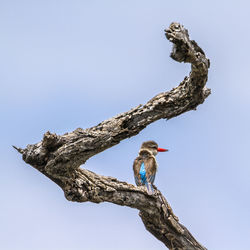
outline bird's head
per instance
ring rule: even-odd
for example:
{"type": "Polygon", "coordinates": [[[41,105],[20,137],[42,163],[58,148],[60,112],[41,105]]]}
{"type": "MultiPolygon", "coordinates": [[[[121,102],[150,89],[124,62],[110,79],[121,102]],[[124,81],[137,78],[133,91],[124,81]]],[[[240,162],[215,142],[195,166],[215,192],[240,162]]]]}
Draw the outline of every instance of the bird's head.
{"type": "Polygon", "coordinates": [[[159,148],[157,143],[154,141],[145,141],[147,142],[143,142],[141,147],[140,152],[141,153],[146,152],[144,153],[149,152],[151,154],[155,155],[153,156],[157,155],[158,152],[165,152],[169,150],[167,149],[159,148]]]}

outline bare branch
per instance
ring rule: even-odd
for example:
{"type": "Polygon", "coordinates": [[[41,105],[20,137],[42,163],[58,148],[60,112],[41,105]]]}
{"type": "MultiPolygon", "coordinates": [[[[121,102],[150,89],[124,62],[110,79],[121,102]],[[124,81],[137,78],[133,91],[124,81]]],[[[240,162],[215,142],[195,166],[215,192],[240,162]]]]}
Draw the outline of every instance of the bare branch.
{"type": "Polygon", "coordinates": [[[147,230],[151,232],[154,236],[163,242],[169,249],[206,249],[198,243],[190,233],[183,225],[179,223],[178,219],[174,214],[170,206],[159,190],[155,187],[156,191],[154,195],[149,195],[144,187],[136,187],[128,183],[119,181],[112,177],[107,177],[98,175],[88,170],[82,169],[78,169],[73,172],[66,182],[66,184],[63,188],[66,198],[71,201],[83,202],[90,201],[95,203],[106,202],[110,202],[119,205],[138,209],[140,212],[140,216],[147,230]]]}
{"type": "Polygon", "coordinates": [[[102,122],[96,126],[84,130],[79,128],[72,132],[60,136],[49,132],[45,133],[42,141],[33,145],[27,145],[26,149],[21,149],[14,146],[17,151],[23,155],[23,160],[34,167],[59,185],[64,191],[66,198],[71,201],[84,202],[89,201],[97,203],[105,201],[138,209],[143,222],[147,230],[160,240],[170,249],[206,249],[199,244],[185,227],[178,222],[178,218],[173,214],[172,210],[166,200],[158,190],[153,196],[149,196],[144,189],[119,181],[114,178],[101,176],[87,170],[79,169],[80,165],[85,163],[92,156],[105,150],[117,144],[122,140],[138,134],[142,130],[148,125],[153,122],[160,119],[170,119],[190,110],[195,110],[198,105],[203,103],[210,93],[210,89],[205,87],[207,80],[209,61],[202,50],[195,41],[189,39],[188,31],[181,25],[177,23],[172,23],[169,28],[165,31],[167,39],[173,43],[173,49],[171,55],[173,59],[179,62],[186,62],[191,63],[191,71],[189,77],[185,77],[178,87],[174,88],[170,91],[161,93],[155,96],[144,105],[140,105],[127,112],[118,115],[112,118],[102,122]]]}

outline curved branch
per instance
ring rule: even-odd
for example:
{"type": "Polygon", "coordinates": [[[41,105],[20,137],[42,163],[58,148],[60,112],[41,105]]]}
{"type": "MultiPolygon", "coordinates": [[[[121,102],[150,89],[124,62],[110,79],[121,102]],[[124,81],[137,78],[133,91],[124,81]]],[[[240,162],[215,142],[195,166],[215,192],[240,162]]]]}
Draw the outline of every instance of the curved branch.
{"type": "Polygon", "coordinates": [[[101,176],[87,170],[79,169],[80,165],[85,163],[89,158],[98,153],[117,144],[122,140],[128,138],[137,134],[148,125],[153,122],[160,119],[170,119],[190,110],[195,110],[198,105],[204,102],[206,98],[210,94],[210,90],[205,87],[207,79],[209,65],[209,61],[206,57],[202,49],[198,46],[196,42],[189,39],[188,31],[181,25],[177,23],[171,23],[169,29],[165,30],[167,39],[173,43],[173,49],[171,55],[173,59],[179,62],[186,62],[191,63],[191,71],[189,77],[185,77],[178,87],[172,89],[171,91],[158,94],[144,105],[140,105],[129,111],[118,115],[101,123],[96,126],[84,130],[79,128],[72,132],[60,136],[49,132],[45,133],[42,141],[33,145],[29,145],[24,149],[15,147],[16,150],[23,155],[23,160],[34,167],[60,186],[65,191],[65,196],[68,200],[82,202],[89,201],[98,203],[105,201],[138,209],[143,222],[147,230],[171,249],[205,249],[194,238],[184,226],[179,223],[177,218],[173,213],[168,203],[158,190],[154,196],[150,196],[143,189],[124,182],[120,182],[114,178],[101,176]]]}
{"type": "Polygon", "coordinates": [[[139,214],[147,230],[151,232],[154,236],[164,243],[169,249],[194,249],[205,250],[206,248],[199,244],[187,229],[183,225],[179,223],[178,217],[175,216],[170,206],[159,190],[154,186],[156,191],[154,195],[149,195],[144,187],[136,187],[128,183],[119,181],[115,178],[102,176],[96,174],[88,170],[82,169],[78,169],[69,177],[67,183],[63,188],[66,197],[69,201],[84,202],[88,201],[96,203],[105,202],[110,202],[119,205],[138,209],[140,212],[139,214]]]}

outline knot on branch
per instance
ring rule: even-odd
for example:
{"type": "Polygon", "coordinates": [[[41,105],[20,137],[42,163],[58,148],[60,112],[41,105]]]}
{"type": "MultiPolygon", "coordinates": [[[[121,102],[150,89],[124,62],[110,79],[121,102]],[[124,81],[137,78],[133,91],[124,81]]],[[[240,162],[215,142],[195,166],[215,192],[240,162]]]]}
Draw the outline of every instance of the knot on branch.
{"type": "Polygon", "coordinates": [[[60,139],[60,136],[59,136],[55,134],[53,134],[48,131],[44,134],[42,142],[42,145],[43,147],[51,151],[55,150],[56,149],[60,146],[62,145],[62,143],[60,139]]]}

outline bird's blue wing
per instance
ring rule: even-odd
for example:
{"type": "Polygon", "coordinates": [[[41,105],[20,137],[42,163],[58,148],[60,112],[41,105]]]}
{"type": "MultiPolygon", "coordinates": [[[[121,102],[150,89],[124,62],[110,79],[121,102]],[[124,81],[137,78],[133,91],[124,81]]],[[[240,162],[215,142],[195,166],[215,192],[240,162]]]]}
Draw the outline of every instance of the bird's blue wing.
{"type": "Polygon", "coordinates": [[[152,184],[154,183],[156,172],[157,166],[154,158],[150,158],[145,161],[145,168],[147,173],[146,178],[146,182],[145,184],[147,188],[149,194],[153,194],[154,193],[154,189],[152,184]]]}
{"type": "Polygon", "coordinates": [[[143,185],[145,185],[145,184],[147,181],[146,171],[145,166],[143,161],[141,164],[139,175],[140,175],[140,180],[143,185]]]}
{"type": "Polygon", "coordinates": [[[135,161],[134,166],[134,176],[135,182],[137,186],[144,185],[146,186],[148,194],[152,195],[154,193],[154,189],[152,185],[155,179],[155,173],[156,168],[154,168],[154,165],[148,165],[148,163],[147,161],[144,165],[144,162],[141,162],[135,161]]]}

